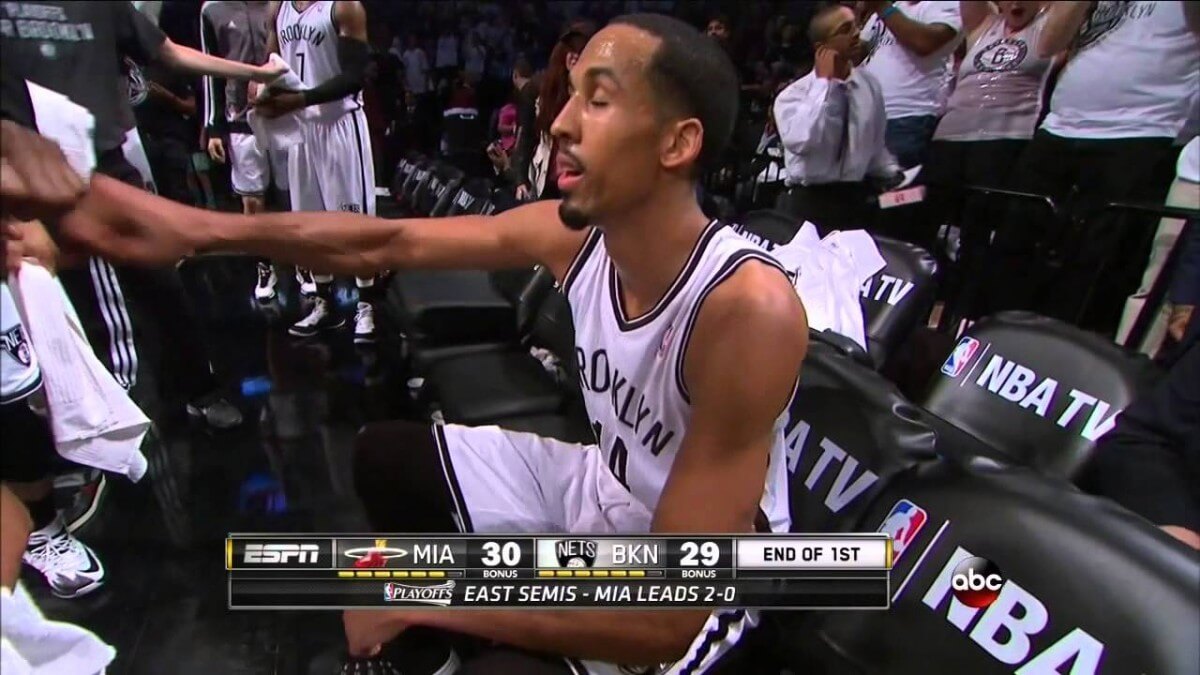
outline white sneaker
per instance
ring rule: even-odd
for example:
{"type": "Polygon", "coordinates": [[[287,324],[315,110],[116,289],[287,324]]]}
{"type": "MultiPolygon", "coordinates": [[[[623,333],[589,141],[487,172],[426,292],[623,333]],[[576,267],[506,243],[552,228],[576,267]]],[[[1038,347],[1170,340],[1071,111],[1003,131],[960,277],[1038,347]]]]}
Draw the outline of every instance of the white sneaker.
{"type": "Polygon", "coordinates": [[[301,296],[311,298],[317,296],[317,286],[314,278],[310,271],[300,268],[296,268],[296,278],[298,283],[301,296]]]}
{"type": "Polygon", "coordinates": [[[346,319],[335,312],[327,298],[317,296],[314,300],[313,306],[309,314],[294,324],[289,329],[289,333],[296,337],[312,337],[323,331],[338,328],[344,325],[346,319]]]}
{"type": "Polygon", "coordinates": [[[270,264],[261,262],[257,264],[257,283],[254,291],[255,299],[262,304],[273,300],[276,296],[276,291],[277,277],[273,267],[270,264]]]}
{"type": "Polygon", "coordinates": [[[42,573],[55,596],[63,598],[76,598],[94,591],[103,585],[105,573],[102,564],[92,550],[68,532],[59,516],[53,522],[41,529],[31,533],[23,557],[24,562],[42,573]]]}
{"type": "Polygon", "coordinates": [[[355,317],[354,344],[368,344],[376,342],[377,338],[377,334],[374,316],[374,308],[370,303],[362,302],[358,302],[355,317]]]}

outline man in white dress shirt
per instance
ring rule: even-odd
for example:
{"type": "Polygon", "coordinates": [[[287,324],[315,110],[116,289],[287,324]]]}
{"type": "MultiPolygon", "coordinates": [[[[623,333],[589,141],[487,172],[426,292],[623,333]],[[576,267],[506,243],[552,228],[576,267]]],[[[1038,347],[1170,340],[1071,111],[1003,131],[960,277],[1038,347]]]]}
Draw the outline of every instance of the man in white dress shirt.
{"type": "Polygon", "coordinates": [[[874,210],[872,197],[896,179],[900,169],[885,145],[886,120],[883,92],[879,82],[869,72],[853,66],[863,51],[853,11],[843,6],[831,6],[818,12],[810,24],[810,38],[816,51],[813,71],[785,88],[776,99],[773,111],[783,147],[789,191],[781,197],[778,208],[817,225],[822,231],[863,228],[870,224],[874,210]]]}

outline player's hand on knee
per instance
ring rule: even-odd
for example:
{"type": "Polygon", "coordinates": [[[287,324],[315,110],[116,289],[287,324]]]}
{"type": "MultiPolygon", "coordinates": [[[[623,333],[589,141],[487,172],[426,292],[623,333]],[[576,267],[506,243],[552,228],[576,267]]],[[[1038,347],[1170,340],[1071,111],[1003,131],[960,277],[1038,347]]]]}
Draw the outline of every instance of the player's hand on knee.
{"type": "Polygon", "coordinates": [[[222,139],[214,137],[209,139],[207,145],[207,151],[210,158],[219,163],[225,163],[226,155],[222,139]]]}
{"type": "Polygon", "coordinates": [[[346,610],[342,616],[350,655],[357,658],[373,657],[381,651],[383,644],[392,640],[404,630],[406,624],[396,618],[395,613],[365,610],[346,610]]]}

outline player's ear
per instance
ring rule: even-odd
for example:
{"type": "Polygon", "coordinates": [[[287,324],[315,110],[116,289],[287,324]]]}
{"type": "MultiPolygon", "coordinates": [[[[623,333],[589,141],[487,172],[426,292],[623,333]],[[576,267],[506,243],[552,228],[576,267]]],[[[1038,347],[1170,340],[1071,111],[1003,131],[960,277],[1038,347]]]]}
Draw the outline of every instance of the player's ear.
{"type": "Polygon", "coordinates": [[[682,166],[694,164],[698,159],[703,146],[703,127],[699,120],[694,117],[670,122],[665,125],[660,155],[660,161],[665,169],[676,169],[682,166]]]}

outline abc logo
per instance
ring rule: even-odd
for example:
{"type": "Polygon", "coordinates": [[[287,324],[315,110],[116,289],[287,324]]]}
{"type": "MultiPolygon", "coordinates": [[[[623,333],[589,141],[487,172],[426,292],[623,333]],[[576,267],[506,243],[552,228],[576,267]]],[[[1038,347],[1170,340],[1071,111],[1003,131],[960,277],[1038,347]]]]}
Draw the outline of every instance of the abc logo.
{"type": "Polygon", "coordinates": [[[973,608],[986,608],[994,602],[1006,580],[996,564],[984,558],[978,557],[968,557],[957,565],[951,578],[951,586],[954,596],[960,603],[973,608]]]}

